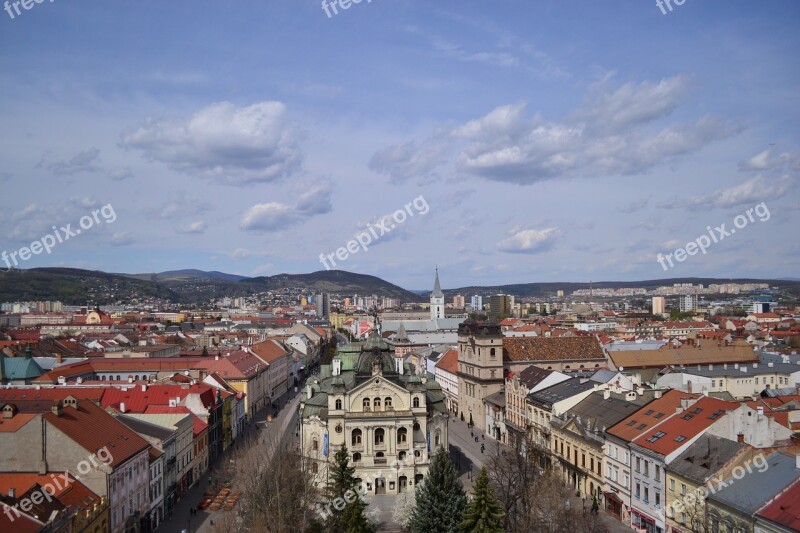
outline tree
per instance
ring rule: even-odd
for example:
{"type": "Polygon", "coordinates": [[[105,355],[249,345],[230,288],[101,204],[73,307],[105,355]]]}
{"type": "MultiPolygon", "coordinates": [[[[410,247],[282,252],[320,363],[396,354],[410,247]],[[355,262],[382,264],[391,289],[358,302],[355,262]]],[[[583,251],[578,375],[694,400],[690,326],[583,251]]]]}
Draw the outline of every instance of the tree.
{"type": "Polygon", "coordinates": [[[546,463],[547,451],[535,443],[529,436],[526,440],[518,439],[513,440],[514,449],[497,447],[495,453],[489,460],[487,464],[491,484],[494,494],[504,510],[503,529],[509,532],[524,532],[533,531],[536,520],[530,504],[530,495],[542,469],[542,465],[546,463]]]}
{"type": "Polygon", "coordinates": [[[333,463],[329,468],[329,481],[327,489],[327,495],[330,503],[325,510],[326,518],[326,530],[337,533],[344,531],[350,533],[369,533],[374,532],[374,528],[369,522],[365,514],[366,503],[361,499],[355,478],[355,468],[349,466],[349,454],[345,444],[335,454],[333,463]]]}
{"type": "Polygon", "coordinates": [[[461,529],[469,533],[503,533],[502,521],[504,514],[499,503],[495,498],[489,483],[488,470],[483,467],[476,481],[473,491],[473,498],[469,503],[463,520],[460,525],[461,529]]]}
{"type": "Polygon", "coordinates": [[[459,531],[459,525],[462,520],[467,504],[466,495],[448,453],[444,448],[440,448],[433,457],[427,477],[423,480],[422,484],[417,486],[415,492],[416,506],[412,515],[410,531],[414,533],[455,533],[459,531]]]}

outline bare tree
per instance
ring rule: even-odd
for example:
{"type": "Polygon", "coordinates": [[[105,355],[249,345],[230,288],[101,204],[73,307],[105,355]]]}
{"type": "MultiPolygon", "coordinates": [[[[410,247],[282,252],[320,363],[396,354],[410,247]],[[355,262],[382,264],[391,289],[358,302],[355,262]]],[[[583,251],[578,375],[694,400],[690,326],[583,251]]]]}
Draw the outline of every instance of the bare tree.
{"type": "Polygon", "coordinates": [[[584,508],[572,505],[573,490],[565,485],[561,476],[554,469],[549,469],[538,478],[531,491],[529,500],[530,512],[533,516],[532,527],[528,530],[540,533],[561,533],[567,531],[577,533],[600,533],[606,530],[601,522],[599,514],[584,508]]]}
{"type": "Polygon", "coordinates": [[[313,530],[319,519],[314,509],[320,495],[314,483],[314,478],[307,460],[296,450],[275,440],[266,443],[250,438],[225,466],[222,474],[233,481],[232,490],[239,492],[240,496],[236,513],[226,513],[226,520],[215,521],[215,531],[227,533],[243,530],[259,533],[284,533],[313,530]]]}

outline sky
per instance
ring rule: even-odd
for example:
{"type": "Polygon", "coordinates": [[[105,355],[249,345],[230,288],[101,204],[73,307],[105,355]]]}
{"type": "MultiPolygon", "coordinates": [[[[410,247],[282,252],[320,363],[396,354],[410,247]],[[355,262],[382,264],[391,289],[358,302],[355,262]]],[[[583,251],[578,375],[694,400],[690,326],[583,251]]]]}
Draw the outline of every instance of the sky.
{"type": "Polygon", "coordinates": [[[697,0],[658,5],[655,1],[499,0],[364,0],[358,3],[296,0],[46,1],[28,7],[6,3],[0,17],[0,198],[0,250],[7,265],[25,268],[60,266],[131,274],[193,268],[251,276],[311,272],[329,268],[374,275],[410,289],[429,288],[438,265],[443,287],[553,281],[629,281],[687,276],[776,278],[800,276],[800,128],[800,1],[786,0],[708,2],[697,0]]]}

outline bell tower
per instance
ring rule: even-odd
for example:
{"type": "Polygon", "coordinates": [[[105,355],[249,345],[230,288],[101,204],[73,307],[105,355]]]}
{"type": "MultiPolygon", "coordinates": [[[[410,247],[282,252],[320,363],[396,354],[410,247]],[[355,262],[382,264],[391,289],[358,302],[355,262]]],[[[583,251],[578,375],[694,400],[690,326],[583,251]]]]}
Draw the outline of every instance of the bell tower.
{"type": "Polygon", "coordinates": [[[445,317],[444,312],[444,295],[441,289],[438,273],[438,266],[436,271],[434,287],[430,297],[431,320],[434,320],[445,317]]]}

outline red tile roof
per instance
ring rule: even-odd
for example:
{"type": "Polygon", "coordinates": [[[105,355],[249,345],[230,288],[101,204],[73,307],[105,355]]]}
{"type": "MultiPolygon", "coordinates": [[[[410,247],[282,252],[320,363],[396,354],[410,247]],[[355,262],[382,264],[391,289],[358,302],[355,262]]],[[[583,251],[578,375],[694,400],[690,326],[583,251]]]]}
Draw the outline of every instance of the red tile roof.
{"type": "MultiPolygon", "coordinates": [[[[638,445],[665,456],[683,446],[685,441],[691,439],[704,431],[729,410],[737,409],[738,404],[709,397],[701,397],[697,402],[663,422],[652,428],[646,428],[641,436],[632,441],[638,445]]],[[[647,408],[653,409],[652,402],[647,408]]]]}
{"type": "Polygon", "coordinates": [[[60,473],[51,473],[43,475],[36,473],[10,473],[2,472],[0,476],[0,493],[7,494],[10,488],[14,488],[18,497],[26,492],[36,484],[42,487],[48,484],[56,491],[52,495],[66,506],[75,506],[82,510],[91,510],[94,503],[100,501],[102,498],[68,473],[66,478],[60,473]]]}
{"type": "Polygon", "coordinates": [[[439,360],[435,365],[435,367],[452,374],[457,374],[458,370],[458,350],[454,349],[449,349],[439,360]]]}
{"type": "Polygon", "coordinates": [[[171,400],[177,399],[182,400],[191,394],[198,394],[205,407],[210,407],[214,404],[215,398],[214,388],[210,385],[203,383],[199,383],[186,387],[179,385],[131,385],[127,387],[110,387],[105,390],[100,405],[105,409],[111,407],[119,411],[122,403],[125,403],[125,412],[136,413],[144,413],[150,406],[163,406],[168,407],[171,400]]]}
{"type": "Polygon", "coordinates": [[[794,531],[800,531],[800,482],[795,481],[795,484],[787,490],[779,497],[771,503],[760,510],[757,515],[775,523],[780,524],[794,531]]]}
{"type": "Polygon", "coordinates": [[[249,348],[260,358],[270,364],[283,357],[287,356],[289,353],[286,349],[277,342],[273,340],[268,340],[254,345],[249,348]]]}
{"type": "Polygon", "coordinates": [[[682,398],[698,398],[698,395],[686,393],[676,390],[669,390],[658,399],[654,400],[634,413],[607,430],[608,433],[627,441],[632,441],[641,435],[645,431],[665,420],[676,412],[676,408],[680,406],[682,398]]]}
{"type": "Polygon", "coordinates": [[[504,358],[514,361],[549,361],[572,360],[605,360],[605,355],[597,339],[593,336],[585,337],[507,337],[503,339],[504,358]]]}
{"type": "Polygon", "coordinates": [[[95,453],[105,446],[112,457],[111,466],[115,467],[141,452],[149,448],[149,443],[135,432],[89,400],[78,400],[75,407],[65,406],[60,417],[53,412],[42,414],[46,421],[62,432],[90,453],[95,453]]]}

